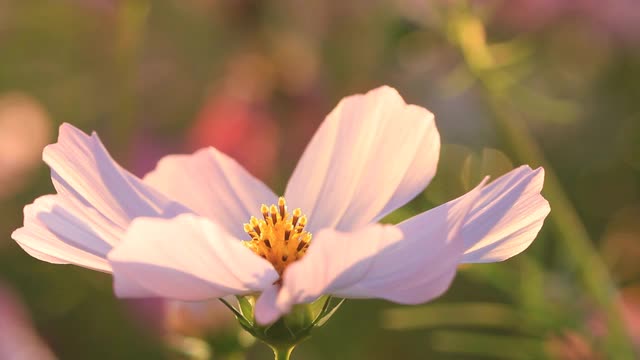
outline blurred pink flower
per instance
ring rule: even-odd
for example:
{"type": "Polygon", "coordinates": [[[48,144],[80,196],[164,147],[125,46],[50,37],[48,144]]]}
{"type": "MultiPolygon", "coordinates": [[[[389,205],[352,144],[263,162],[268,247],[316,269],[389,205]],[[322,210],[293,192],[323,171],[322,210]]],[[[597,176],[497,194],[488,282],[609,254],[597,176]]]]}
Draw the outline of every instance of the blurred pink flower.
{"type": "Polygon", "coordinates": [[[18,93],[7,93],[0,96],[0,199],[18,191],[27,183],[26,178],[32,171],[40,165],[41,149],[48,143],[51,130],[51,123],[43,107],[34,99],[26,95],[18,93]]]}
{"type": "Polygon", "coordinates": [[[170,333],[177,333],[188,336],[201,337],[204,335],[211,334],[237,325],[233,315],[218,299],[206,301],[198,302],[167,301],[166,306],[165,326],[170,333]]]}
{"type": "Polygon", "coordinates": [[[551,355],[553,359],[564,360],[599,360],[603,359],[593,348],[593,347],[584,336],[574,331],[567,330],[560,334],[550,337],[545,344],[547,352],[551,355]]]}
{"type": "Polygon", "coordinates": [[[261,178],[268,178],[273,175],[278,149],[278,126],[267,110],[265,105],[259,102],[222,95],[212,97],[202,109],[188,135],[188,144],[191,150],[212,146],[235,159],[252,174],[261,178]]]}
{"type": "Polygon", "coordinates": [[[38,335],[32,325],[28,315],[24,307],[12,292],[4,286],[0,286],[0,359],[15,360],[52,360],[56,358],[43,340],[38,335]]]}
{"type": "Polygon", "coordinates": [[[640,40],[640,14],[637,1],[633,0],[611,0],[606,2],[594,0],[569,0],[565,1],[547,0],[512,0],[508,1],[500,1],[497,19],[513,28],[524,30],[538,30],[553,23],[562,21],[583,22],[597,30],[605,32],[625,40],[640,40]]]}
{"type": "Polygon", "coordinates": [[[623,317],[625,320],[628,332],[637,349],[640,349],[640,287],[636,286],[637,287],[630,287],[623,289],[621,297],[621,303],[623,317]]]}
{"type": "MultiPolygon", "coordinates": [[[[207,301],[195,302],[171,301],[166,302],[165,322],[164,327],[166,332],[165,340],[170,347],[179,353],[189,354],[188,358],[242,359],[246,350],[253,342],[240,327],[235,317],[221,301],[216,299],[207,301]]],[[[230,303],[236,299],[227,299],[230,303]]]]}
{"type": "Polygon", "coordinates": [[[594,0],[579,0],[579,10],[591,19],[595,25],[625,40],[637,42],[640,38],[640,5],[637,0],[610,0],[605,2],[594,0]]]}
{"type": "MultiPolygon", "coordinates": [[[[555,358],[563,360],[595,360],[606,359],[598,350],[598,347],[591,342],[601,340],[606,336],[608,331],[605,316],[601,311],[594,311],[587,320],[587,327],[586,331],[592,336],[590,341],[588,337],[573,330],[567,330],[558,335],[553,336],[548,339],[546,343],[547,351],[555,358]]],[[[627,330],[627,332],[636,349],[640,351],[640,287],[629,287],[621,290],[618,303],[618,307],[627,330]]]]}
{"type": "MultiPolygon", "coordinates": [[[[621,290],[618,305],[619,310],[625,323],[628,334],[638,350],[640,350],[640,287],[628,287],[621,290]]],[[[607,333],[606,321],[603,314],[597,311],[589,320],[589,328],[592,333],[599,337],[604,337],[607,333]]]]}
{"type": "Polygon", "coordinates": [[[575,8],[576,0],[561,1],[553,0],[511,0],[507,1],[499,1],[500,5],[498,12],[498,19],[511,27],[524,30],[537,30],[558,20],[575,8]]]}
{"type": "MultiPolygon", "coordinates": [[[[115,293],[121,297],[158,297],[188,301],[197,301],[233,295],[261,294],[255,306],[255,318],[260,325],[274,321],[296,304],[308,303],[325,294],[346,298],[380,298],[404,304],[422,303],[441,295],[449,286],[460,263],[500,262],[523,251],[532,243],[550,210],[547,201],[540,195],[545,171],[522,166],[486,185],[486,179],[472,191],[455,200],[418,215],[398,225],[380,225],[375,222],[417,196],[436,174],[441,140],[432,114],[422,107],[407,104],[394,88],[382,87],[364,94],[347,97],[328,115],[308,145],[287,185],[285,197],[298,208],[289,213],[285,202],[228,156],[214,148],[203,149],[192,155],[166,156],[154,171],[141,180],[127,172],[113,161],[95,133],[91,137],[68,125],[61,126],[58,142],[45,148],[44,160],[52,169],[52,179],[59,194],[43,196],[25,208],[24,227],[15,231],[12,236],[31,256],[54,263],[69,263],[113,273],[115,293]],[[260,213],[265,220],[258,220],[251,215],[260,213]]],[[[261,134],[255,133],[243,140],[248,143],[261,134]]]]}

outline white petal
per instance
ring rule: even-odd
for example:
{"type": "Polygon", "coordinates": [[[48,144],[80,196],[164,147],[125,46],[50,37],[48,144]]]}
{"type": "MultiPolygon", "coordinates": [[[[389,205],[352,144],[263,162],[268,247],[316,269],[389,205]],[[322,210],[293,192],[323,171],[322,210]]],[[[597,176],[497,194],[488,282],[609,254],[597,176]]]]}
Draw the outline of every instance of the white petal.
{"type": "Polygon", "coordinates": [[[256,321],[260,324],[267,324],[275,322],[283,313],[276,305],[276,300],[280,289],[280,285],[272,285],[263,292],[258,299],[255,306],[255,317],[256,321]]]}
{"type": "Polygon", "coordinates": [[[120,167],[110,156],[94,132],[90,137],[67,123],[60,126],[58,142],[47,146],[43,153],[43,159],[51,168],[54,185],[60,196],[74,198],[88,208],[93,208],[116,225],[123,229],[127,227],[131,220],[140,216],[152,216],[171,217],[188,210],[170,201],[158,192],[145,184],[139,179],[120,167]]]}
{"type": "Polygon", "coordinates": [[[113,269],[115,293],[121,297],[143,297],[154,296],[172,299],[191,301],[261,291],[271,286],[280,277],[270,263],[256,255],[243,245],[241,241],[226,232],[223,228],[207,219],[190,214],[185,214],[169,220],[154,218],[142,218],[134,220],[127,232],[124,239],[108,256],[113,269]]]}
{"type": "Polygon", "coordinates": [[[47,195],[37,199],[34,203],[26,206],[24,210],[24,226],[14,232],[12,236],[24,250],[33,256],[41,260],[54,263],[69,263],[101,271],[110,271],[110,267],[106,259],[106,255],[111,248],[110,242],[115,240],[120,229],[107,222],[92,209],[79,208],[59,195],[47,195]]]}
{"type": "Polygon", "coordinates": [[[51,168],[53,182],[59,194],[40,197],[32,204],[25,207],[24,226],[14,232],[12,236],[28,253],[41,260],[56,263],[70,263],[102,271],[110,271],[110,267],[105,257],[114,244],[118,243],[125,229],[135,216],[164,216],[171,217],[178,213],[188,211],[181,205],[169,201],[157,191],[143,184],[141,180],[128,173],[116,164],[106,151],[96,135],[88,136],[71,125],[63,124],[60,128],[58,142],[46,147],[43,153],[43,158],[51,168]]]}
{"type": "Polygon", "coordinates": [[[144,179],[145,183],[150,184],[170,197],[181,202],[199,214],[213,219],[233,235],[240,238],[246,237],[242,225],[248,221],[252,215],[259,214],[261,204],[277,204],[277,197],[270,189],[259,180],[253,176],[234,160],[214,148],[205,148],[191,155],[171,155],[162,159],[155,170],[147,175],[144,179]]]}
{"type": "Polygon", "coordinates": [[[301,260],[292,264],[285,270],[283,286],[278,294],[274,289],[262,294],[258,300],[256,307],[256,320],[262,324],[273,322],[282,314],[288,312],[293,304],[311,302],[323,294],[336,292],[344,288],[349,288],[364,278],[374,262],[379,261],[377,255],[386,247],[401,240],[403,235],[400,230],[392,226],[377,225],[370,225],[352,233],[341,232],[330,229],[323,229],[315,235],[307,255],[301,260]]]}
{"type": "Polygon", "coordinates": [[[502,176],[483,189],[478,200],[470,212],[462,230],[465,241],[466,250],[461,262],[476,263],[502,261],[520,253],[532,243],[541,228],[546,217],[550,211],[549,204],[540,193],[542,189],[544,180],[544,168],[533,170],[527,166],[522,166],[502,176]]]}
{"type": "Polygon", "coordinates": [[[349,233],[326,229],[318,232],[304,258],[290,265],[284,272],[282,288],[275,302],[269,303],[270,298],[265,298],[262,311],[285,313],[296,303],[309,303],[325,293],[346,298],[381,298],[396,302],[413,304],[425,302],[442,294],[448,287],[455,274],[457,266],[464,250],[464,244],[459,232],[463,222],[484,182],[460,200],[455,200],[414,217],[396,226],[374,224],[349,233]]]}
{"type": "Polygon", "coordinates": [[[325,228],[334,228],[344,231],[355,229],[378,219],[409,201],[429,183],[436,171],[440,146],[439,134],[435,126],[433,115],[425,109],[414,105],[407,105],[397,91],[388,87],[381,87],[363,95],[356,95],[343,99],[327,117],[312,139],[299,162],[287,186],[285,196],[291,207],[299,207],[308,215],[310,232],[325,228]]]}

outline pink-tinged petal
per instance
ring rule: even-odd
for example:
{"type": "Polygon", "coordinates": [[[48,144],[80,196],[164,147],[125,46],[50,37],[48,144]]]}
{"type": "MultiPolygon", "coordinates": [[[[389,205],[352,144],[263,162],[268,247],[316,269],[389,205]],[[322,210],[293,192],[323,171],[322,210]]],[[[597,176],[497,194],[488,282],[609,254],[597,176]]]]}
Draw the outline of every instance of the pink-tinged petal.
{"type": "MultiPolygon", "coordinates": [[[[174,301],[163,301],[163,324],[162,328],[171,335],[177,334],[187,336],[194,336],[199,337],[219,335],[229,330],[236,330],[237,321],[232,312],[221,302],[217,299],[207,300],[209,301],[196,302],[174,301]]],[[[238,301],[233,297],[229,297],[224,300],[232,304],[238,301]]]]}
{"type": "Polygon", "coordinates": [[[551,210],[549,204],[540,193],[542,189],[544,180],[544,168],[533,170],[527,166],[522,166],[502,176],[484,188],[464,223],[462,230],[466,249],[462,262],[469,263],[480,263],[500,261],[505,260],[525,250],[533,241],[542,227],[544,220],[551,210]]]}
{"type": "Polygon", "coordinates": [[[403,240],[384,248],[377,256],[377,260],[367,274],[366,278],[359,281],[350,288],[330,292],[343,297],[377,297],[400,303],[409,304],[423,303],[441,295],[448,287],[454,276],[457,268],[457,263],[461,257],[464,249],[464,244],[461,234],[462,224],[487,180],[486,177],[480,184],[461,199],[454,200],[411,218],[397,225],[404,236],[403,240]]]}
{"type": "Polygon", "coordinates": [[[73,264],[109,273],[110,267],[105,257],[111,246],[102,238],[112,238],[112,234],[100,231],[100,224],[94,221],[104,219],[95,217],[90,212],[82,213],[83,209],[77,209],[58,195],[47,195],[39,198],[32,204],[26,206],[24,210],[24,226],[13,233],[12,238],[29,254],[41,260],[53,263],[64,264],[73,264]]]}
{"type": "Polygon", "coordinates": [[[213,148],[205,148],[191,155],[171,155],[164,158],[160,161],[156,169],[145,177],[144,181],[164,193],[168,196],[181,202],[199,214],[210,218],[225,227],[226,231],[239,238],[245,238],[246,234],[243,229],[242,224],[246,223],[252,215],[256,215],[259,211],[262,204],[277,204],[277,196],[265,185],[261,181],[254,177],[233,159],[213,148]]]}
{"type": "Polygon", "coordinates": [[[63,124],[60,128],[58,142],[46,147],[43,153],[43,158],[51,167],[53,183],[59,194],[41,197],[25,208],[24,226],[13,233],[12,237],[30,254],[39,259],[54,263],[70,263],[102,271],[111,271],[105,256],[120,239],[132,219],[138,216],[172,217],[179,213],[188,211],[184,206],[168,200],[161,194],[118,166],[109,155],[96,135],[88,136],[71,125],[63,124]]]}
{"type": "Polygon", "coordinates": [[[299,162],[287,186],[285,197],[292,207],[300,207],[309,217],[309,228],[312,232],[324,228],[333,228],[344,231],[349,231],[377,220],[410,200],[425,188],[435,174],[439,157],[440,141],[432,113],[421,107],[406,104],[396,90],[389,87],[382,87],[363,94],[344,98],[327,117],[312,139],[299,162]]]}
{"type": "Polygon", "coordinates": [[[455,274],[457,266],[464,251],[464,243],[460,231],[464,220],[480,192],[484,182],[463,197],[416,216],[396,226],[373,224],[349,233],[326,229],[316,234],[307,253],[303,259],[290,265],[284,272],[282,287],[276,299],[263,295],[262,311],[267,315],[256,314],[258,320],[273,319],[275,311],[281,314],[288,312],[293,304],[310,302],[325,294],[348,298],[381,298],[400,303],[411,304],[426,302],[440,295],[447,289],[455,274]]]}
{"type": "Polygon", "coordinates": [[[142,218],[134,220],[121,243],[108,256],[113,268],[115,293],[120,297],[147,297],[151,296],[190,301],[261,291],[271,286],[280,277],[270,263],[256,255],[220,226],[207,219],[190,214],[185,214],[169,220],[156,218],[142,218]]]}
{"type": "Polygon", "coordinates": [[[378,255],[386,248],[402,240],[402,232],[393,226],[373,224],[351,233],[327,229],[322,230],[315,235],[307,255],[301,260],[292,264],[285,270],[283,285],[279,292],[277,287],[270,289],[261,295],[257,302],[255,312],[256,320],[263,325],[275,321],[284,313],[288,312],[293,304],[300,303],[308,303],[327,293],[331,294],[346,288],[350,288],[364,278],[371,269],[374,263],[380,261],[378,255]]]}
{"type": "Polygon", "coordinates": [[[61,196],[73,198],[89,208],[93,208],[116,225],[122,229],[126,228],[133,218],[144,216],[171,217],[188,210],[174,203],[152,188],[146,185],[139,179],[120,167],[110,156],[94,132],[90,137],[69,124],[63,124],[60,128],[58,142],[47,146],[43,153],[43,159],[51,167],[53,184],[61,196]]]}
{"type": "Polygon", "coordinates": [[[261,294],[256,303],[254,312],[256,321],[260,324],[267,324],[275,322],[283,313],[283,310],[281,310],[276,306],[276,302],[280,289],[280,285],[273,285],[268,288],[261,294]]]}

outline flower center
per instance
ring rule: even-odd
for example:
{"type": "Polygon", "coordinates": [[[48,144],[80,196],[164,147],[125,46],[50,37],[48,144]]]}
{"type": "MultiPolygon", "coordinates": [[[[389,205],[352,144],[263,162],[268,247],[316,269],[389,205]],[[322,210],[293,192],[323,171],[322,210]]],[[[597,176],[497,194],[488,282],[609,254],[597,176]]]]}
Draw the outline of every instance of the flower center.
{"type": "Polygon", "coordinates": [[[263,204],[260,208],[264,219],[259,220],[252,216],[249,223],[244,224],[244,229],[252,240],[242,242],[252,251],[270,262],[281,276],[288,265],[302,258],[306,252],[312,237],[311,233],[304,230],[307,220],[298,207],[290,213],[288,212],[285,199],[280,197],[277,205],[268,206],[263,204]]]}

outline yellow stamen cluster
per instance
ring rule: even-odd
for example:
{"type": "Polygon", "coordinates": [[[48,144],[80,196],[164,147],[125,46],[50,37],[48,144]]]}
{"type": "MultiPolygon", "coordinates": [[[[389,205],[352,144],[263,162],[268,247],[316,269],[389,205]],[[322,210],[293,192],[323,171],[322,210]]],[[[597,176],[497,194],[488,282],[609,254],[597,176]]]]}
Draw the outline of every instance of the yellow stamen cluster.
{"type": "Polygon", "coordinates": [[[304,230],[307,220],[298,207],[288,214],[285,198],[280,197],[277,205],[268,206],[263,204],[261,208],[263,219],[259,220],[252,216],[248,224],[244,224],[244,230],[251,238],[250,242],[245,240],[244,244],[255,253],[269,261],[281,276],[286,267],[304,256],[311,240],[312,235],[304,230]]]}

